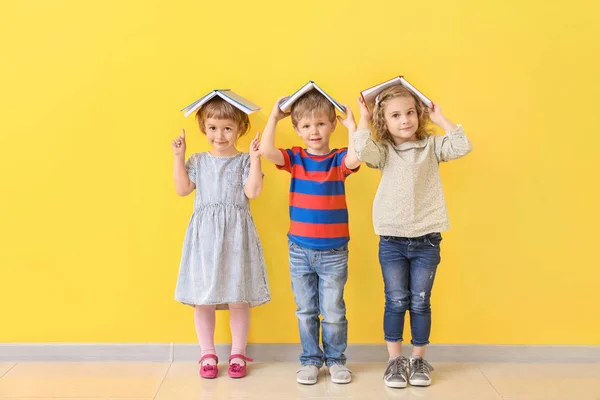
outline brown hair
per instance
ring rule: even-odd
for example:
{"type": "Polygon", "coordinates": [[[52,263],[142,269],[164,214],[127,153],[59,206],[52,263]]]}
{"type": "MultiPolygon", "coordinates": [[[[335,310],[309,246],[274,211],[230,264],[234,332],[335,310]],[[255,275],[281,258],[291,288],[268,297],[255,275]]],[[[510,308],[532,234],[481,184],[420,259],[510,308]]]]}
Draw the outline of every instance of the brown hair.
{"type": "Polygon", "coordinates": [[[302,95],[292,106],[291,111],[291,117],[293,125],[297,126],[299,120],[308,115],[314,116],[317,113],[322,113],[327,116],[332,123],[335,121],[336,117],[335,109],[333,105],[326,97],[316,90],[314,89],[302,95]]]}
{"type": "Polygon", "coordinates": [[[402,86],[393,86],[381,92],[378,97],[379,101],[375,104],[371,121],[374,129],[374,135],[375,139],[381,142],[385,142],[394,143],[392,136],[387,127],[385,116],[385,107],[388,101],[394,98],[401,97],[408,97],[414,99],[418,117],[418,127],[416,133],[417,140],[425,139],[429,134],[428,128],[429,120],[429,109],[422,101],[406,88],[402,86]]]}
{"type": "Polygon", "coordinates": [[[250,127],[250,124],[248,115],[224,100],[220,98],[216,97],[205,104],[198,110],[195,116],[201,130],[205,135],[205,122],[207,118],[222,119],[229,119],[234,121],[238,125],[239,131],[238,137],[244,135],[250,127]]]}

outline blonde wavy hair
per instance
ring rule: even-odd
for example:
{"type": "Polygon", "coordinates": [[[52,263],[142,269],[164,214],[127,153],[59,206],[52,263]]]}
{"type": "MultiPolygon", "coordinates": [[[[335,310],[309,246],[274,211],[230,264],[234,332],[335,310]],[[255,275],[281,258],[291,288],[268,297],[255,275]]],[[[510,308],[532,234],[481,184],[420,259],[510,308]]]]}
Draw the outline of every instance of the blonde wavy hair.
{"type": "Polygon", "coordinates": [[[416,132],[416,136],[418,140],[424,139],[430,135],[428,128],[430,122],[429,113],[429,109],[422,101],[406,88],[402,86],[393,86],[386,89],[379,94],[378,99],[374,107],[371,120],[374,130],[374,139],[381,142],[386,142],[394,144],[392,136],[388,129],[385,117],[385,112],[386,104],[392,99],[402,97],[413,98],[418,117],[418,127],[416,132]]]}
{"type": "Polygon", "coordinates": [[[201,131],[206,135],[205,126],[205,122],[207,118],[222,119],[229,119],[234,121],[237,125],[239,129],[238,137],[240,137],[247,133],[250,127],[250,124],[248,115],[224,100],[220,98],[216,97],[205,104],[196,112],[195,117],[199,125],[201,131]]]}

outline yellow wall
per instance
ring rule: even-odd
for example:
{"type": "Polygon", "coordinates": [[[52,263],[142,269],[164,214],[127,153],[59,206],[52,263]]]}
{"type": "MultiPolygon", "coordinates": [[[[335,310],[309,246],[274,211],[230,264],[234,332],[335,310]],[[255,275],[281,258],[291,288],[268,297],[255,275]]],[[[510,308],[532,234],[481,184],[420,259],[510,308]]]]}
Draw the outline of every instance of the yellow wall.
{"type": "MultiPolygon", "coordinates": [[[[600,6],[587,1],[405,1],[355,2],[304,0],[300,2],[260,1],[33,1],[3,0],[0,6],[0,330],[0,342],[194,342],[191,309],[174,302],[173,295],[184,231],[192,210],[192,197],[181,199],[173,192],[171,139],[185,126],[192,152],[208,149],[191,118],[185,120],[179,109],[214,87],[230,87],[265,108],[252,117],[253,132],[262,128],[274,100],[313,78],[357,113],[355,99],[359,90],[400,73],[437,101],[452,120],[463,124],[474,144],[473,154],[441,167],[453,229],[444,235],[442,260],[433,294],[434,323],[432,340],[437,343],[521,343],[600,344],[598,234],[600,224],[597,162],[600,145],[598,125],[600,6]]],[[[265,163],[265,191],[251,206],[265,249],[273,302],[252,311],[251,342],[294,342],[298,340],[285,243],[289,176],[265,163]]],[[[346,184],[351,217],[350,276],[346,294],[351,343],[382,343],[382,285],[371,221],[371,207],[379,173],[364,168],[346,184]]],[[[286,147],[298,142],[287,119],[278,134],[278,143],[286,147]]],[[[224,312],[218,318],[217,341],[230,340],[224,312]]],[[[332,140],[337,148],[348,142],[341,126],[332,140]]]]}

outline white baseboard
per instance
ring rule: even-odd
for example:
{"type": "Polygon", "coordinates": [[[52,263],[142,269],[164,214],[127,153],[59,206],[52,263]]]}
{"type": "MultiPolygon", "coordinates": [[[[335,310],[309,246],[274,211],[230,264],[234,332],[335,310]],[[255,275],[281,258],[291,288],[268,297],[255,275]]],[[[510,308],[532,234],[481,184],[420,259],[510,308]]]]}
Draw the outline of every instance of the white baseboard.
{"type": "MultiPolygon", "coordinates": [[[[0,343],[0,361],[147,361],[160,362],[183,361],[190,362],[198,360],[200,351],[197,344],[155,344],[133,343],[120,344],[42,343],[0,343]]],[[[600,346],[538,345],[429,345],[427,352],[427,359],[433,362],[520,362],[557,363],[600,363],[600,346]]],[[[257,361],[270,362],[276,361],[285,362],[297,362],[301,350],[299,344],[249,344],[246,353],[257,361]]],[[[351,344],[345,352],[349,362],[380,362],[387,359],[386,347],[382,344],[371,345],[351,344]]],[[[231,345],[217,344],[217,354],[221,360],[227,360],[231,345]]],[[[405,346],[405,351],[410,352],[410,346],[405,346]]]]}

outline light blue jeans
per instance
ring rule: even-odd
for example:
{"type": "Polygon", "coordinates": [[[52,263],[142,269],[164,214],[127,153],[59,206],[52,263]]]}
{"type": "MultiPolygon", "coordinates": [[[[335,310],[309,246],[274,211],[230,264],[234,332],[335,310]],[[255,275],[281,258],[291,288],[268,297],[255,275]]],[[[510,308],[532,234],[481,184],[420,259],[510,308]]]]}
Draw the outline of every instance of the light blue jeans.
{"type": "Polygon", "coordinates": [[[348,246],[329,250],[315,250],[302,247],[288,240],[290,269],[292,287],[297,308],[297,314],[302,350],[300,360],[302,365],[314,365],[320,368],[324,363],[328,366],[347,363],[344,353],[347,346],[347,335],[348,325],[346,317],[346,309],[343,297],[344,289],[348,276],[348,246]],[[322,324],[322,334],[323,350],[319,347],[320,325],[322,324]],[[319,313],[322,317],[322,322],[319,318],[319,313]]]}

